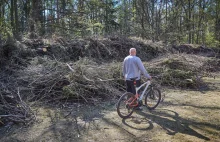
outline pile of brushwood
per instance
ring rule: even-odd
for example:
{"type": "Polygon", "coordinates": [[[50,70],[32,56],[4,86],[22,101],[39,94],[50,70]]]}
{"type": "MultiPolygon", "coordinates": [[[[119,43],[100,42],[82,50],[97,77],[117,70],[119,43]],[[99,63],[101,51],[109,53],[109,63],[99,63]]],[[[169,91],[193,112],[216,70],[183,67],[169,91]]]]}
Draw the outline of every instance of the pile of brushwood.
{"type": "Polygon", "coordinates": [[[213,56],[201,54],[203,51],[192,54],[185,52],[179,48],[165,45],[161,42],[155,42],[143,40],[136,38],[114,37],[99,39],[92,38],[86,39],[82,39],[66,40],[60,37],[50,39],[26,39],[20,42],[15,42],[8,44],[1,45],[0,52],[0,125],[4,125],[8,122],[19,123],[23,123],[27,124],[33,122],[36,118],[34,110],[32,110],[32,106],[42,103],[51,103],[62,104],[69,101],[86,102],[95,104],[100,101],[118,98],[125,90],[125,86],[122,74],[122,62],[131,47],[137,48],[137,54],[142,60],[149,73],[153,76],[159,76],[154,80],[161,86],[177,87],[184,88],[199,89],[205,86],[201,78],[208,75],[212,72],[220,71],[220,65],[219,52],[211,52],[213,56]]]}

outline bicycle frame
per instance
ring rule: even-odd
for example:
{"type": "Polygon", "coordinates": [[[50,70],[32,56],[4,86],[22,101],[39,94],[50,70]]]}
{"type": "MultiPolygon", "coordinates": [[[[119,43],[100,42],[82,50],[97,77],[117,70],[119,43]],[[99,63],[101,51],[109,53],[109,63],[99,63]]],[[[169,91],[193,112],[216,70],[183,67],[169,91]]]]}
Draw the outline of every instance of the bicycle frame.
{"type": "Polygon", "coordinates": [[[135,86],[136,94],[138,94],[138,92],[145,84],[146,86],[144,90],[138,99],[140,99],[138,101],[142,100],[143,97],[147,89],[151,83],[151,81],[149,80],[144,83],[140,85],[142,86],[136,87],[135,86]]]}
{"type": "Polygon", "coordinates": [[[151,83],[150,80],[149,80],[144,83],[140,85],[142,86],[136,87],[136,84],[135,87],[136,93],[133,97],[129,98],[129,100],[125,101],[128,103],[126,104],[130,104],[128,105],[134,107],[139,105],[137,104],[139,103],[134,104],[134,101],[135,103],[137,99],[138,101],[142,100],[143,97],[147,89],[151,83]],[[139,94],[138,93],[139,90],[144,86],[146,85],[145,89],[144,90],[141,95],[139,94]]]}

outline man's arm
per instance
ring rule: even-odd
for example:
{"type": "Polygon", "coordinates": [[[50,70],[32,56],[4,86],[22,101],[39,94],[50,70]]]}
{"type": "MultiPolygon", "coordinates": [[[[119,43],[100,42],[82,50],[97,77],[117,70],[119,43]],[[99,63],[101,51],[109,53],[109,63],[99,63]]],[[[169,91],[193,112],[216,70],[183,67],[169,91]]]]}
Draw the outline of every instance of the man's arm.
{"type": "Polygon", "coordinates": [[[138,56],[137,60],[137,64],[142,74],[148,78],[151,79],[151,77],[145,68],[142,62],[138,56]]]}

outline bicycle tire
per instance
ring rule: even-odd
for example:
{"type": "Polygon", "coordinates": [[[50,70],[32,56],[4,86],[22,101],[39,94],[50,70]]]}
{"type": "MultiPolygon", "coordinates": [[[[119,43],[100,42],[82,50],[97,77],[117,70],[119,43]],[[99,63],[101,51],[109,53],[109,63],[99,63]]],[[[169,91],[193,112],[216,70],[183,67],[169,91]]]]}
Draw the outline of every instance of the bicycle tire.
{"type": "Polygon", "coordinates": [[[127,92],[123,94],[120,98],[117,104],[117,112],[120,117],[124,119],[130,117],[132,115],[133,111],[133,108],[135,107],[131,107],[126,104],[128,99],[129,99],[135,95],[129,92],[127,92]]]}
{"type": "Polygon", "coordinates": [[[147,93],[145,99],[145,104],[148,109],[151,110],[155,109],[159,104],[161,100],[161,93],[159,89],[154,87],[151,87],[149,91],[147,93]]]}

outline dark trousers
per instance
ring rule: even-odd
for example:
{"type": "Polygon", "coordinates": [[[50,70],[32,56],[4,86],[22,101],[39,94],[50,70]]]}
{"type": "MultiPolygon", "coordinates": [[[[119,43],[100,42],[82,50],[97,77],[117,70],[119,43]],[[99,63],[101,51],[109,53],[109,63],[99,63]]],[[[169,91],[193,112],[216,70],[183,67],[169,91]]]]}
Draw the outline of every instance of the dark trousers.
{"type": "MultiPolygon", "coordinates": [[[[136,94],[135,85],[134,87],[134,82],[129,80],[126,80],[126,86],[127,92],[132,92],[130,93],[136,94]]],[[[141,81],[140,80],[136,80],[136,87],[139,87],[141,85],[141,81]]]]}

